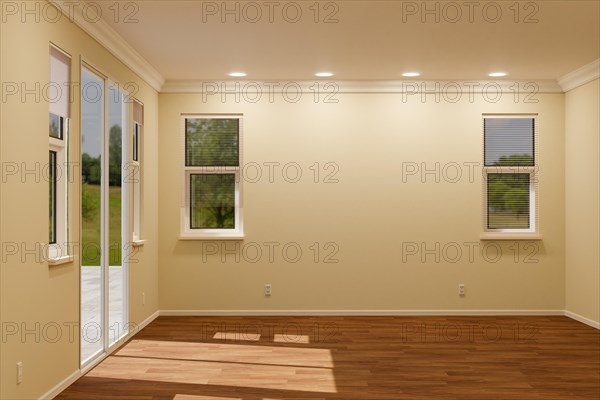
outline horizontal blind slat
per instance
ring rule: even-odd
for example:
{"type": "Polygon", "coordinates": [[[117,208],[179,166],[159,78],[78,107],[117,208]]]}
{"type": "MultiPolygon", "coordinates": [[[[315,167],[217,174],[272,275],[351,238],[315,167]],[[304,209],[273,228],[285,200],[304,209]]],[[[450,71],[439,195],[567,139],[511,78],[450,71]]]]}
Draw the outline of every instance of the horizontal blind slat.
{"type": "Polygon", "coordinates": [[[225,119],[214,118],[210,119],[186,119],[186,159],[186,166],[200,166],[204,167],[213,166],[239,166],[239,119],[225,119]]]}
{"type": "Polygon", "coordinates": [[[535,120],[532,118],[484,118],[484,160],[485,166],[531,166],[535,165],[534,142],[534,129],[535,120]]]}

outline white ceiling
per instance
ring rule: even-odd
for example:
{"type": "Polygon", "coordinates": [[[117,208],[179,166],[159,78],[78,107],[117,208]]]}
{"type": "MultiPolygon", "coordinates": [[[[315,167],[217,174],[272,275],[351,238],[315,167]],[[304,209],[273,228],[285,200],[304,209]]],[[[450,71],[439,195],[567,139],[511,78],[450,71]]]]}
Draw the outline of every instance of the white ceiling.
{"type": "MultiPolygon", "coordinates": [[[[515,23],[514,1],[497,1],[488,7],[485,2],[476,2],[471,23],[467,2],[427,2],[429,8],[440,7],[440,22],[435,22],[435,15],[429,15],[424,23],[418,9],[416,15],[402,14],[406,7],[423,7],[423,1],[337,1],[336,23],[323,23],[324,16],[336,9],[326,1],[319,2],[320,22],[314,23],[313,0],[295,2],[301,6],[302,16],[297,24],[286,21],[282,10],[287,2],[274,0],[273,22],[269,22],[268,2],[259,0],[240,13],[240,22],[235,22],[235,15],[228,15],[226,24],[222,22],[220,9],[215,15],[202,14],[206,7],[223,8],[223,1],[137,1],[138,11],[121,1],[118,23],[113,10],[108,9],[114,2],[102,2],[104,20],[169,81],[186,80],[228,79],[228,72],[243,71],[249,73],[246,79],[267,80],[301,80],[314,79],[314,73],[323,70],[332,71],[338,80],[402,80],[401,72],[416,70],[422,73],[421,80],[485,80],[489,72],[499,70],[508,72],[510,79],[554,80],[600,57],[600,2],[596,0],[582,1],[537,1],[537,11],[531,2],[520,2],[519,22],[515,23]],[[497,23],[487,22],[495,16],[495,5],[499,5],[502,15],[497,23]],[[258,23],[249,22],[255,14],[257,4],[263,13],[258,23]],[[125,23],[123,18],[132,11],[137,22],[125,23]],[[456,5],[462,10],[462,17],[452,24],[456,11],[456,5]],[[530,13],[537,22],[523,22],[530,13]]],[[[243,10],[246,2],[228,1],[227,6],[233,8],[237,4],[243,10]]],[[[288,17],[294,17],[293,6],[288,6],[288,17]]]]}

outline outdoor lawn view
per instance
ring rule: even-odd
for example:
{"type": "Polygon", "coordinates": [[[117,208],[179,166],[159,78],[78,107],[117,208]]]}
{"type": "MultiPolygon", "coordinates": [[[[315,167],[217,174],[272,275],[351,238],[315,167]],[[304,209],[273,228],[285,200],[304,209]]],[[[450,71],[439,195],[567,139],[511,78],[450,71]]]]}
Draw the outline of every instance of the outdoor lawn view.
{"type": "MultiPolygon", "coordinates": [[[[85,247],[82,252],[82,265],[89,266],[100,266],[100,235],[101,201],[100,171],[101,156],[93,157],[85,152],[82,156],[82,240],[85,247]]],[[[109,195],[108,213],[109,241],[108,245],[109,251],[109,265],[117,266],[122,264],[121,214],[122,192],[122,150],[121,139],[122,131],[120,126],[116,125],[110,128],[109,143],[109,195]]]]}

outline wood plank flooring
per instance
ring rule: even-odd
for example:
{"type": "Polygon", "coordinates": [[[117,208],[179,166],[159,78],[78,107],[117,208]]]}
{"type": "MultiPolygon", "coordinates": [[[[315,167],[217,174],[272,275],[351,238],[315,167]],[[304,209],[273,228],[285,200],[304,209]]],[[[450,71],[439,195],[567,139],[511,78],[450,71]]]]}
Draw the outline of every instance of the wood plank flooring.
{"type": "Polygon", "coordinates": [[[600,399],[600,331],[565,317],[159,317],[122,347],[59,395],[57,399],[159,399],[163,400],[350,399],[470,399],[477,400],[600,399]]]}

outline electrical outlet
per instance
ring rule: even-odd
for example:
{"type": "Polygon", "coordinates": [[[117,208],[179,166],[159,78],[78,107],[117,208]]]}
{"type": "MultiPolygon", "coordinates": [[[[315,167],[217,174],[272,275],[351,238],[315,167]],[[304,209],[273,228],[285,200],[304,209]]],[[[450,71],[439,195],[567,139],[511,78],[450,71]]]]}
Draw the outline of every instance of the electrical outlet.
{"type": "Polygon", "coordinates": [[[17,370],[17,377],[16,375],[17,380],[17,384],[18,384],[22,383],[23,377],[23,364],[20,360],[20,362],[17,362],[16,366],[17,370]]]}
{"type": "Polygon", "coordinates": [[[264,292],[265,296],[271,296],[272,290],[272,285],[270,284],[265,284],[264,288],[264,292]]]}
{"type": "Polygon", "coordinates": [[[142,305],[145,305],[146,300],[145,297],[145,292],[142,292],[142,305]]]}
{"type": "Polygon", "coordinates": [[[465,284],[462,284],[462,283],[458,285],[458,292],[459,296],[465,296],[465,284]]]}

